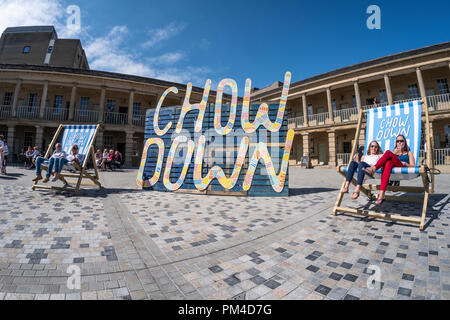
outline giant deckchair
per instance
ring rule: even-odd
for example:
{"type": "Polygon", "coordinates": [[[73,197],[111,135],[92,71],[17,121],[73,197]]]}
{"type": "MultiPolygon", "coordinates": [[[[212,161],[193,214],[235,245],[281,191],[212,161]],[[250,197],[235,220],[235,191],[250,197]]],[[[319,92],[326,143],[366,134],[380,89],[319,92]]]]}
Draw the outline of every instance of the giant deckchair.
{"type": "MultiPolygon", "coordinates": [[[[38,184],[38,182],[34,182],[32,189],[50,189],[62,191],[69,191],[77,194],[81,185],[94,185],[101,187],[99,180],[98,170],[95,161],[95,155],[93,145],[99,126],[97,125],[60,125],[53,138],[45,155],[47,159],[51,156],[51,152],[62,130],[64,130],[62,141],[62,149],[68,154],[70,154],[70,150],[74,144],[77,144],[79,148],[79,153],[83,156],[83,160],[81,162],[81,167],[74,163],[69,162],[65,168],[69,168],[71,167],[77,171],[77,173],[72,173],[62,172],[60,180],[64,182],[64,187],[60,187],[38,184]],[[87,170],[87,165],[89,160],[91,160],[94,168],[94,175],[89,174],[87,170]],[[76,187],[71,187],[65,178],[76,178],[76,187]],[[92,181],[82,182],[83,177],[92,181]]],[[[42,170],[48,170],[48,161],[46,161],[42,167],[42,170]]]]}
{"type": "MultiPolygon", "coordinates": [[[[386,200],[423,203],[421,218],[350,208],[342,207],[341,203],[343,199],[342,189],[345,182],[345,178],[333,210],[333,215],[342,212],[387,220],[418,224],[422,232],[424,228],[429,194],[434,194],[434,162],[433,155],[434,151],[433,140],[430,135],[430,128],[427,101],[418,100],[369,110],[360,110],[359,119],[352,151],[352,156],[358,148],[358,143],[363,120],[367,114],[366,134],[365,145],[367,149],[372,141],[377,141],[385,153],[388,150],[394,151],[397,135],[404,135],[416,160],[415,167],[401,168],[393,168],[391,174],[391,180],[397,181],[421,178],[423,183],[423,187],[403,186],[388,186],[386,191],[403,192],[408,192],[421,195],[419,196],[385,196],[386,200]],[[419,154],[421,145],[422,127],[422,102],[424,107],[425,117],[425,141],[427,149],[425,160],[423,164],[419,166],[419,154]]],[[[365,184],[361,186],[361,190],[371,201],[377,198],[372,194],[372,190],[380,190],[380,184],[365,184]]],[[[337,171],[345,177],[349,166],[339,166],[337,171]]],[[[381,177],[381,169],[375,175],[376,180],[381,177]]],[[[351,183],[356,186],[357,182],[354,177],[351,183]]]]}

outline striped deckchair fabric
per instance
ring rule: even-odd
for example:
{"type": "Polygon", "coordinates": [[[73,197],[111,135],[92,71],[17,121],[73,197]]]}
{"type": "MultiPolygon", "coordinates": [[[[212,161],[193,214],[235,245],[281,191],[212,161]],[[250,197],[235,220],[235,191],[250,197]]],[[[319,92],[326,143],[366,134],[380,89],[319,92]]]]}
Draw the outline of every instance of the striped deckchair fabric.
{"type": "MultiPolygon", "coordinates": [[[[70,162],[68,163],[67,167],[75,169],[80,172],[75,174],[62,172],[60,180],[64,182],[64,188],[45,185],[39,185],[36,181],[33,185],[32,189],[51,189],[69,191],[76,193],[78,193],[81,184],[87,184],[81,181],[84,178],[90,179],[92,183],[88,185],[95,185],[101,187],[99,180],[98,169],[95,160],[93,145],[99,126],[97,125],[60,125],[53,139],[45,156],[45,158],[49,158],[58,137],[63,129],[64,130],[62,140],[61,142],[63,150],[69,155],[72,147],[75,143],[79,148],[79,152],[83,157],[81,163],[81,167],[74,168],[70,162]],[[87,164],[90,159],[92,162],[95,173],[94,175],[89,174],[87,170],[87,164]],[[70,187],[66,179],[67,178],[77,178],[75,187],[70,187]]],[[[42,170],[47,170],[47,166],[42,166],[42,170]]]]}
{"type": "MultiPolygon", "coordinates": [[[[391,181],[409,180],[417,178],[420,174],[419,159],[420,145],[422,133],[422,124],[421,120],[422,114],[422,109],[421,100],[393,105],[380,108],[367,110],[367,124],[365,145],[367,154],[367,148],[372,141],[377,141],[384,152],[395,149],[395,140],[397,136],[401,134],[405,136],[409,147],[416,161],[415,167],[396,168],[392,168],[391,181]]],[[[381,168],[375,175],[376,178],[381,178],[381,168]]],[[[343,173],[347,173],[347,167],[342,167],[343,173]]]]}
{"type": "MultiPolygon", "coordinates": [[[[358,124],[353,146],[352,155],[358,148],[359,137],[365,115],[367,119],[366,125],[365,150],[364,155],[372,141],[377,141],[384,152],[394,150],[397,136],[402,134],[407,141],[409,147],[415,158],[415,167],[393,168],[390,177],[391,181],[409,180],[421,177],[423,182],[423,187],[401,186],[388,186],[387,191],[418,193],[422,194],[418,200],[423,203],[422,214],[421,218],[403,216],[351,208],[346,208],[341,206],[343,195],[342,191],[339,192],[336,203],[333,209],[333,215],[342,212],[390,220],[419,224],[420,230],[424,230],[424,225],[429,194],[434,193],[434,177],[431,173],[434,169],[434,163],[432,158],[433,150],[433,142],[430,135],[430,128],[427,101],[423,100],[423,109],[421,100],[396,104],[384,107],[360,111],[358,124]],[[429,150],[426,154],[425,165],[419,165],[419,154],[421,147],[422,129],[422,108],[425,112],[425,141],[429,150]]],[[[371,191],[380,189],[379,184],[364,184],[360,190],[371,200],[376,200],[371,191]]],[[[417,196],[386,196],[386,200],[403,201],[417,201],[417,196]]],[[[349,166],[338,166],[338,172],[345,177],[349,166]]],[[[381,169],[375,173],[375,179],[381,178],[381,169]]],[[[355,177],[351,183],[357,185],[355,177]]],[[[341,190],[346,182],[344,178],[341,190]]]]}
{"type": "Polygon", "coordinates": [[[61,144],[62,144],[62,149],[69,155],[72,147],[75,143],[79,148],[79,154],[83,155],[83,161],[89,153],[91,147],[93,143],[94,137],[96,133],[97,125],[66,125],[65,128],[61,144]]]}

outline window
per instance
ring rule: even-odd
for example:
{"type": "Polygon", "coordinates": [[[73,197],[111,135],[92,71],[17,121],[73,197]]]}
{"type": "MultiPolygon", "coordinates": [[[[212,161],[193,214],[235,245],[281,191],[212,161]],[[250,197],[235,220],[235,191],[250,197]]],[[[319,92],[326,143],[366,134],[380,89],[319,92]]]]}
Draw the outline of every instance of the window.
{"type": "Polygon", "coordinates": [[[31,51],[31,46],[25,46],[23,49],[23,53],[26,54],[30,53],[31,51]]]}
{"type": "Polygon", "coordinates": [[[337,109],[336,108],[336,101],[334,98],[332,101],[332,109],[333,113],[335,113],[337,109]]]}
{"type": "Polygon", "coordinates": [[[5,92],[4,97],[3,104],[4,106],[8,106],[12,105],[13,93],[11,92],[5,92]]]}
{"type": "Polygon", "coordinates": [[[388,103],[387,94],[385,89],[383,89],[379,91],[379,96],[380,102],[381,104],[388,103]]]}
{"type": "Polygon", "coordinates": [[[90,98],[88,97],[81,97],[80,100],[80,116],[87,116],[89,107],[90,98]]]}
{"type": "Polygon", "coordinates": [[[412,99],[420,98],[420,94],[419,89],[417,84],[413,84],[408,86],[408,90],[409,98],[412,99]]]}
{"type": "Polygon", "coordinates": [[[56,114],[60,115],[62,113],[63,101],[63,96],[60,95],[56,95],[54,101],[54,108],[53,113],[56,114]]]}
{"type": "Polygon", "coordinates": [[[107,100],[106,105],[106,112],[114,112],[115,108],[115,100],[107,100]]]}
{"type": "Polygon", "coordinates": [[[35,93],[30,93],[28,97],[28,106],[27,111],[29,112],[33,112],[37,107],[37,94],[35,93]]]}
{"type": "Polygon", "coordinates": [[[133,106],[133,119],[139,119],[139,118],[141,114],[141,103],[134,103],[133,106]]]}
{"type": "Polygon", "coordinates": [[[113,148],[113,136],[106,136],[105,134],[104,139],[104,148],[111,149],[113,148]]]}
{"type": "Polygon", "coordinates": [[[24,134],[24,142],[23,151],[26,151],[28,148],[28,146],[33,146],[33,132],[25,131],[24,134]]]}
{"type": "Polygon", "coordinates": [[[352,97],[352,104],[353,108],[357,108],[357,104],[356,97],[354,94],[352,97]]]}
{"type": "Polygon", "coordinates": [[[450,92],[449,89],[448,82],[446,78],[442,78],[444,79],[440,79],[437,81],[438,83],[439,90],[440,94],[448,94],[450,92]]]}

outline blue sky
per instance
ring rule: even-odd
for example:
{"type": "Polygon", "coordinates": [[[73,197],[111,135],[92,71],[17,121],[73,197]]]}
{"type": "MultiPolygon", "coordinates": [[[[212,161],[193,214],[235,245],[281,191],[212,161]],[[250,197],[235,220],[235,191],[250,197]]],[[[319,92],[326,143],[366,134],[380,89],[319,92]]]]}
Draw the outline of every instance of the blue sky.
{"type": "Polygon", "coordinates": [[[80,37],[87,53],[91,68],[117,72],[136,74],[181,82],[192,81],[194,85],[203,86],[206,79],[211,78],[216,85],[223,77],[237,80],[241,95],[246,77],[251,77],[254,86],[260,88],[282,79],[286,71],[291,71],[295,81],[367,60],[450,40],[450,23],[448,17],[450,10],[450,1],[252,1],[179,1],[167,0],[163,1],[51,0],[25,0],[47,6],[45,10],[28,12],[24,8],[24,0],[0,0],[0,21],[4,18],[0,26],[39,23],[42,18],[42,24],[54,23],[60,36],[80,37]],[[81,8],[81,31],[77,33],[66,32],[64,25],[68,16],[64,9],[73,3],[81,8]],[[370,30],[366,27],[367,7],[373,4],[381,8],[381,30],[370,30]],[[4,13],[7,5],[16,2],[22,3],[23,17],[19,14],[12,18],[4,13]]]}

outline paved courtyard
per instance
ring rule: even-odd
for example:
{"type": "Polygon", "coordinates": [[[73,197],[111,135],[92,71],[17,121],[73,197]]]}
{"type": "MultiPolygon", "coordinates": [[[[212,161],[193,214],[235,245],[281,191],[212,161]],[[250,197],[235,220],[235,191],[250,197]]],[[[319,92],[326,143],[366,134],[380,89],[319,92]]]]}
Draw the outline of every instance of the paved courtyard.
{"type": "MultiPolygon", "coordinates": [[[[100,173],[103,189],[87,188],[76,197],[71,194],[31,190],[32,171],[9,167],[7,176],[0,176],[0,299],[294,299],[450,299],[450,174],[437,176],[436,194],[431,197],[425,232],[420,232],[417,226],[343,215],[334,217],[330,214],[343,179],[334,170],[290,168],[290,197],[276,198],[243,198],[142,191],[135,184],[136,170],[100,173]],[[69,289],[67,282],[71,275],[67,269],[74,265],[81,268],[81,289],[69,289]],[[368,278],[377,280],[368,286],[368,278]]],[[[418,204],[385,202],[379,210],[418,216],[422,208],[418,204]]],[[[373,204],[362,196],[354,203],[347,196],[343,204],[355,207],[373,208],[373,204]]],[[[420,185],[418,180],[409,185],[420,185]]]]}

